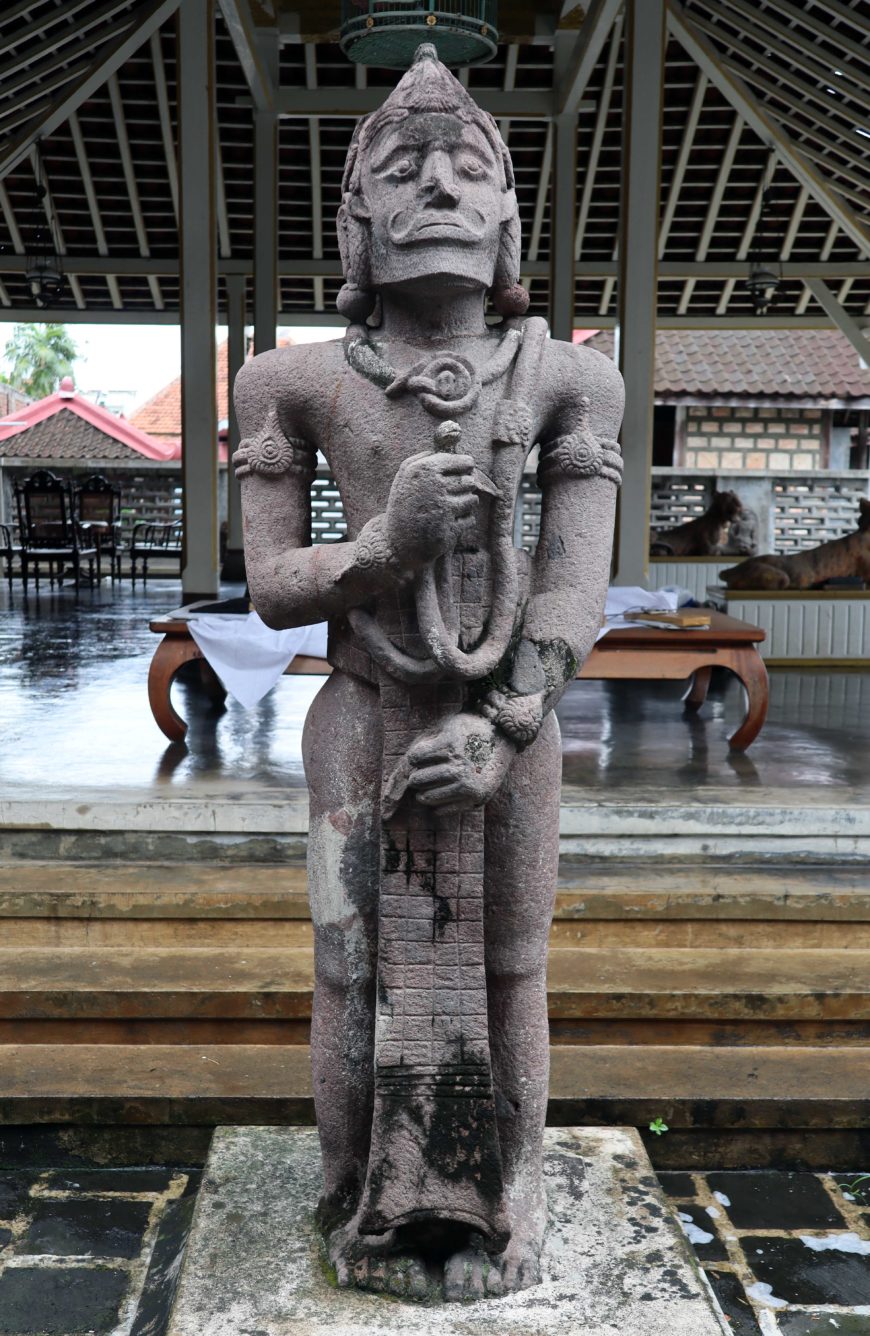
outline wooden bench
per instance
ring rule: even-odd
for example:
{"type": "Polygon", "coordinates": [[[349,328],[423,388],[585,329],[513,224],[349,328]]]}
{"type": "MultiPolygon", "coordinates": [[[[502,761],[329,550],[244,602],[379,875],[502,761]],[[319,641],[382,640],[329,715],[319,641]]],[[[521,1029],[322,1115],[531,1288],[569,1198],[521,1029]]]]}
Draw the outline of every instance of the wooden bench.
{"type": "MultiPolygon", "coordinates": [[[[762,629],[713,611],[710,629],[683,631],[662,630],[641,625],[610,631],[593,649],[577,676],[584,680],[691,680],[685,699],[686,710],[697,711],[705,702],[713,667],[724,667],[736,675],[746,690],[747,706],[743,721],[729,740],[730,749],[743,752],[756,738],[766,718],[768,703],[768,676],[757,647],[766,635],[762,629]]],[[[151,631],[162,636],[150,666],[148,681],[149,702],[157,724],[171,742],[183,742],[188,726],[172,706],[170,695],[172,681],[183,664],[198,660],[204,687],[215,702],[221,704],[227,694],[190,633],[188,621],[163,618],[150,622],[151,631]]],[[[296,656],[284,672],[290,674],[330,674],[331,668],[326,660],[303,655],[296,656]]]]}

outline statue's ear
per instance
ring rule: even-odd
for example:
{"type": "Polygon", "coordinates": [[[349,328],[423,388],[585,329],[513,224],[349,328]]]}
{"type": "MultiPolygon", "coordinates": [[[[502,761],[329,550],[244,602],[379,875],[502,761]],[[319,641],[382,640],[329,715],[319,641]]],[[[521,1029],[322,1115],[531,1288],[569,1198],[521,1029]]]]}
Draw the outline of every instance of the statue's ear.
{"type": "Polygon", "coordinates": [[[346,207],[354,218],[363,221],[371,221],[371,211],[364,195],[355,192],[348,194],[345,198],[346,207]]]}
{"type": "Polygon", "coordinates": [[[337,298],[338,310],[353,323],[363,323],[374,307],[375,295],[371,290],[370,239],[369,218],[363,197],[352,193],[346,193],[337,215],[337,232],[343,272],[346,281],[337,298]],[[361,201],[363,208],[358,211],[354,206],[356,201],[361,201]]]}

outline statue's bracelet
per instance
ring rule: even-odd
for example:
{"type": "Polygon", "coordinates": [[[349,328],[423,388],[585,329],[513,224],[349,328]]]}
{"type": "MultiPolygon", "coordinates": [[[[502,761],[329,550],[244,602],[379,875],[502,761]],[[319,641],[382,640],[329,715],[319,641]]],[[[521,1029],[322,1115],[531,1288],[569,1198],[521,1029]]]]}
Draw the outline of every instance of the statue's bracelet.
{"type": "Polygon", "coordinates": [[[540,695],[505,696],[501,691],[491,690],[477,708],[518,750],[522,750],[535,740],[543,722],[543,707],[540,695]]]}
{"type": "Polygon", "coordinates": [[[355,541],[355,567],[360,570],[387,571],[399,576],[404,572],[387,538],[385,514],[378,514],[365,524],[355,541]]]}

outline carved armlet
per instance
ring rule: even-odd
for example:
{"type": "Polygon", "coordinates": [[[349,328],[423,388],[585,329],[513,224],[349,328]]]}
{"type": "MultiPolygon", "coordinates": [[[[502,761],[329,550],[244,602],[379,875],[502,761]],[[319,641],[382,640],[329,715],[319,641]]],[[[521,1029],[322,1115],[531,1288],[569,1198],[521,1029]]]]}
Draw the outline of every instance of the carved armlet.
{"type": "Polygon", "coordinates": [[[589,400],[585,396],[581,401],[580,420],[573,431],[542,446],[538,472],[538,482],[540,486],[560,475],[572,478],[588,478],[600,476],[619,486],[623,476],[623,461],[620,445],[617,441],[596,439],[588,426],[589,400]]]}
{"type": "Polygon", "coordinates": [[[276,410],[273,406],[263,425],[256,434],[242,440],[232,460],[236,477],[240,479],[255,474],[268,478],[276,478],[289,473],[297,474],[310,482],[316,471],[317,450],[302,438],[288,438],[281,429],[276,410]]]}

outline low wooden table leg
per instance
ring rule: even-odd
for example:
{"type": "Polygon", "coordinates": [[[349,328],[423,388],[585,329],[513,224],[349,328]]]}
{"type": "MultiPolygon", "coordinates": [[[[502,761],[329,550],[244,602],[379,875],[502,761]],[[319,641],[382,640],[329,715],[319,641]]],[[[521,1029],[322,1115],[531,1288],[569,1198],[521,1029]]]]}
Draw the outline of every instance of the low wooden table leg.
{"type": "Polygon", "coordinates": [[[696,713],[704,703],[706,699],[712,675],[712,666],[708,665],[697,669],[693,674],[688,691],[684,697],[683,696],[685,712],[696,713]]]}
{"type": "Polygon", "coordinates": [[[222,707],[226,701],[227,692],[223,685],[211,666],[205,658],[200,658],[199,669],[201,683],[211,703],[217,707],[222,707]]]}
{"type": "Polygon", "coordinates": [[[768,712],[769,684],[767,669],[759,653],[754,649],[736,650],[727,665],[741,681],[747,693],[747,711],[742,723],[729,740],[729,745],[732,751],[745,751],[756,738],[764,723],[768,712]]]}
{"type": "Polygon", "coordinates": [[[198,656],[198,651],[194,642],[186,638],[166,636],[157,647],[149,669],[148,680],[149,703],[156,722],[163,733],[172,742],[184,741],[188,725],[176,712],[171,701],[170,691],[172,682],[180,667],[198,656]]]}

